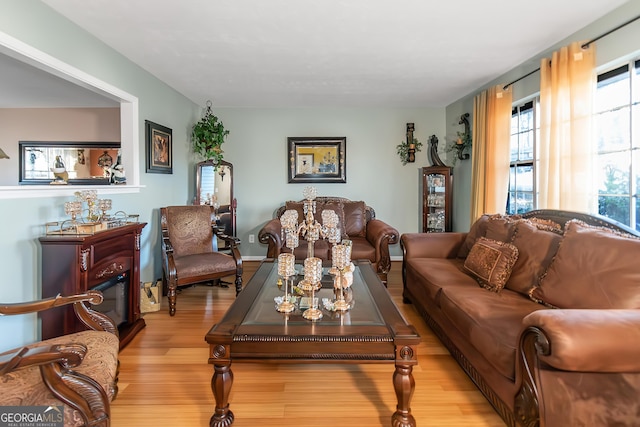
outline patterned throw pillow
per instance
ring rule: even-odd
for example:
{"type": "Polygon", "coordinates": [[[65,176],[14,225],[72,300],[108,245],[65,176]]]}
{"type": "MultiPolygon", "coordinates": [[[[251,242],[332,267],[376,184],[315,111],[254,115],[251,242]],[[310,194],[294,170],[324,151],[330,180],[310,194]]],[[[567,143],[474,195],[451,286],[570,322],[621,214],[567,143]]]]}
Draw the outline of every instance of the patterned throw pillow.
{"type": "Polygon", "coordinates": [[[484,237],[480,237],[473,246],[464,264],[464,268],[472,274],[478,281],[482,287],[495,292],[499,292],[505,285],[511,274],[514,265],[518,256],[518,249],[512,244],[489,239],[484,237]]]}

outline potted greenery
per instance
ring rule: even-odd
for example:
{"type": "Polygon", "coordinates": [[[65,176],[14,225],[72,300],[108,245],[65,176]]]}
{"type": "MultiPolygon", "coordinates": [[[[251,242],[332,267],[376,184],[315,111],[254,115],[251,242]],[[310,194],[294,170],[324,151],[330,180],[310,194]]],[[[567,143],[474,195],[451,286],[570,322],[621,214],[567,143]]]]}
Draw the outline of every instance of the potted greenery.
{"type": "Polygon", "coordinates": [[[416,138],[413,138],[412,143],[406,142],[408,141],[403,142],[397,146],[397,153],[400,157],[402,164],[405,165],[409,162],[415,161],[415,152],[420,152],[422,147],[423,143],[419,142],[416,138]],[[414,158],[410,159],[411,155],[414,158]],[[411,152],[410,154],[410,150],[414,150],[411,152]]]}
{"type": "Polygon", "coordinates": [[[210,100],[208,101],[204,116],[193,127],[191,136],[194,152],[200,155],[206,160],[210,160],[217,165],[223,160],[223,151],[221,147],[225,140],[225,138],[230,132],[224,128],[223,123],[212,113],[210,100]]]}

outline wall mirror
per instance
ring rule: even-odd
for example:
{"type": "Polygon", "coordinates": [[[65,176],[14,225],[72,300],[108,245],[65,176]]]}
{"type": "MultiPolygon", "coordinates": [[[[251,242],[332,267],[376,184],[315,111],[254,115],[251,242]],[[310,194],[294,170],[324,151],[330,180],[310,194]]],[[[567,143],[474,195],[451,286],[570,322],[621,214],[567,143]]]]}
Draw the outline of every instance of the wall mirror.
{"type": "Polygon", "coordinates": [[[230,162],[222,161],[216,164],[209,160],[196,164],[196,188],[194,204],[199,205],[210,205],[214,207],[217,216],[219,220],[219,224],[224,233],[232,236],[236,236],[236,201],[233,196],[233,166],[230,162]]]}
{"type": "Polygon", "coordinates": [[[67,184],[86,185],[107,185],[111,183],[112,168],[120,162],[119,158],[120,142],[55,142],[33,141],[19,141],[19,162],[20,166],[19,179],[19,185],[35,184],[39,185],[52,183],[57,181],[53,170],[57,162],[61,161],[68,176],[67,184]]]}

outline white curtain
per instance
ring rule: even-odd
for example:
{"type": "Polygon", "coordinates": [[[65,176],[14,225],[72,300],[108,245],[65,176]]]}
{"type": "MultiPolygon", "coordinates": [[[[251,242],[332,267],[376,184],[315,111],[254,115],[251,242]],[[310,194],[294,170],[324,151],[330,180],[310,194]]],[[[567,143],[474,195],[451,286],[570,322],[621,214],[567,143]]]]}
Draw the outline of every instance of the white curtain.
{"type": "Polygon", "coordinates": [[[539,181],[539,195],[538,204],[539,208],[559,209],[586,212],[597,212],[597,199],[594,175],[595,150],[592,135],[592,113],[593,95],[596,85],[595,60],[595,45],[584,49],[576,42],[553,53],[552,58],[545,58],[541,61],[540,122],[540,132],[539,149],[540,164],[537,170],[539,181]]]}

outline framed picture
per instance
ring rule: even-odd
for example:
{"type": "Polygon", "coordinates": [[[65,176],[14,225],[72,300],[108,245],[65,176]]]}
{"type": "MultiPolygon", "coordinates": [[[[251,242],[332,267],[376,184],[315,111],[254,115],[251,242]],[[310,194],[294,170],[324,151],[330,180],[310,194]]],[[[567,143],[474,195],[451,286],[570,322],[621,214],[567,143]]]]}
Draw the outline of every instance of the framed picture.
{"type": "Polygon", "coordinates": [[[288,137],[288,183],[346,183],[346,137],[288,137]]]}
{"type": "Polygon", "coordinates": [[[146,173],[159,173],[172,174],[172,130],[164,126],[145,120],[146,136],[146,173]]]}

